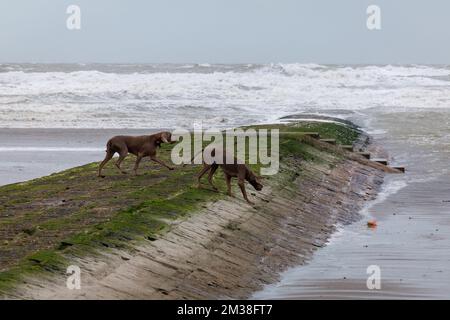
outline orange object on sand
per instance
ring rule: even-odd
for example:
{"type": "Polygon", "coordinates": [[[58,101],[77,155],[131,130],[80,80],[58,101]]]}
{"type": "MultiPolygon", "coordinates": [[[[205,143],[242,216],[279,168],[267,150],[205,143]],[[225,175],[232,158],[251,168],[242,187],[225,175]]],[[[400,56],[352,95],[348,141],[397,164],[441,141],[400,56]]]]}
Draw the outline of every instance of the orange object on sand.
{"type": "Polygon", "coordinates": [[[376,228],[377,226],[377,221],[375,220],[370,220],[367,222],[367,226],[370,228],[376,228]]]}

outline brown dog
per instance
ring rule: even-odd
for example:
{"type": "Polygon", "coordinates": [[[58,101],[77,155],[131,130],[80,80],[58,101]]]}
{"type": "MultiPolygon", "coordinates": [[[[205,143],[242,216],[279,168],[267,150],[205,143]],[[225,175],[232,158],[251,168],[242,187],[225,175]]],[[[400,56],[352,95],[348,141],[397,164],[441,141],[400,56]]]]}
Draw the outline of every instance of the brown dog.
{"type": "MultiPolygon", "coordinates": [[[[245,185],[245,180],[249,182],[257,191],[262,191],[263,186],[258,180],[260,179],[244,164],[239,164],[237,158],[233,157],[233,163],[226,163],[226,156],[223,152],[223,159],[222,164],[218,164],[214,161],[211,165],[204,162],[204,166],[198,175],[198,187],[201,188],[201,179],[204,174],[209,171],[208,179],[209,183],[213,188],[214,190],[218,190],[216,186],[213,183],[212,179],[215,173],[219,166],[221,167],[224,173],[227,185],[227,191],[229,196],[233,196],[231,189],[231,178],[234,177],[238,178],[238,184],[240,188],[244,198],[249,204],[254,205],[254,203],[249,200],[247,196],[245,185]]],[[[212,157],[215,157],[215,148],[210,153],[212,157]]]]}
{"type": "Polygon", "coordinates": [[[106,177],[101,174],[104,166],[111,160],[115,153],[119,153],[119,158],[115,164],[121,173],[126,174],[126,172],[120,168],[121,164],[128,154],[131,153],[137,156],[133,171],[137,176],[137,171],[140,162],[143,158],[148,156],[152,160],[173,171],[174,168],[166,164],[156,157],[157,148],[161,146],[162,143],[175,143],[171,139],[171,132],[161,132],[152,135],[140,136],[116,136],[110,139],[107,143],[106,156],[99,167],[98,176],[103,178],[106,177]]]}

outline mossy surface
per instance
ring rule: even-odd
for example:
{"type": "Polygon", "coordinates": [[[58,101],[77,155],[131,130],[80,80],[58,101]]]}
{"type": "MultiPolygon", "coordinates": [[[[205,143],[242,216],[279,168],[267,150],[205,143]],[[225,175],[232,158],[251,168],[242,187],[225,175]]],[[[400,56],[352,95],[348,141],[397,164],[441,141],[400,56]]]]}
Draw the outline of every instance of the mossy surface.
{"type": "MultiPolygon", "coordinates": [[[[105,179],[96,177],[98,163],[93,163],[54,174],[27,182],[0,187],[0,291],[6,292],[20,282],[25,276],[47,271],[64,273],[70,257],[77,257],[112,248],[132,249],[137,243],[156,240],[162,233],[169,231],[173,221],[195,213],[197,209],[209,202],[224,198],[226,188],[221,170],[218,170],[214,180],[220,190],[219,194],[208,187],[205,177],[204,188],[197,189],[195,176],[200,169],[200,165],[177,166],[175,170],[171,171],[147,160],[141,163],[140,176],[120,174],[113,164],[114,159],[104,169],[105,179]]],[[[323,137],[334,138],[341,144],[351,144],[360,134],[351,128],[335,124],[325,123],[296,123],[287,125],[254,126],[258,128],[279,129],[282,133],[280,137],[280,170],[278,174],[267,178],[267,183],[275,187],[282,187],[301,174],[299,167],[292,164],[301,161],[316,161],[327,162],[331,165],[338,160],[335,156],[324,157],[324,152],[303,141],[304,137],[300,134],[282,134],[284,133],[319,132],[323,137]]],[[[171,145],[164,145],[159,152],[159,157],[169,164],[171,145]]],[[[123,164],[123,168],[130,170],[134,163],[135,157],[130,155],[123,164]]],[[[249,165],[257,174],[260,165],[249,165]]]]}

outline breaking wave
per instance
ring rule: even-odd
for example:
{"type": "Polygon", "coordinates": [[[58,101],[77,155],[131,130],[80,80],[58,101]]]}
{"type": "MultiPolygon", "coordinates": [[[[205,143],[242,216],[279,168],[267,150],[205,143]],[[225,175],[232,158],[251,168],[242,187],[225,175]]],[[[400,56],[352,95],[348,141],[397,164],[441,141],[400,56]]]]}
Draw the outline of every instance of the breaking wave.
{"type": "Polygon", "coordinates": [[[329,66],[314,64],[224,65],[199,64],[181,65],[34,65],[0,64],[0,127],[91,128],[156,128],[191,127],[194,121],[203,121],[206,126],[233,126],[259,122],[272,121],[282,116],[302,111],[317,112],[324,110],[347,110],[356,111],[371,108],[385,108],[400,111],[415,108],[450,108],[450,68],[446,66],[427,66],[419,65],[397,66],[329,66]]]}

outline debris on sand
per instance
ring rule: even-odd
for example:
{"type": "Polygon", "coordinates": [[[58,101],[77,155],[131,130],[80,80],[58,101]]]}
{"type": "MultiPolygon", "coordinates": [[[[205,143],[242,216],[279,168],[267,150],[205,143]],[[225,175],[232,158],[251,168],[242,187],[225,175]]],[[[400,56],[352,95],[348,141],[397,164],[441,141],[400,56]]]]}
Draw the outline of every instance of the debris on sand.
{"type": "Polygon", "coordinates": [[[375,220],[369,220],[367,223],[368,228],[372,228],[372,229],[377,227],[377,221],[375,220]]]}

